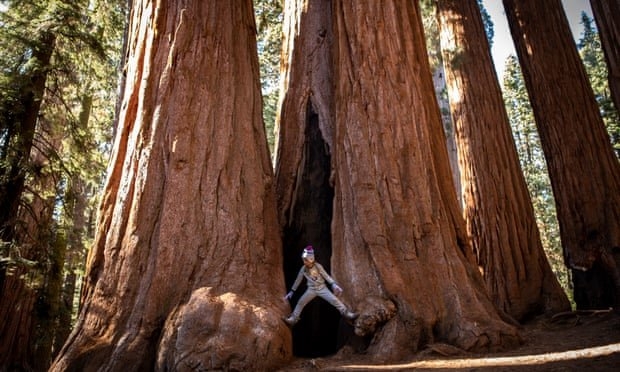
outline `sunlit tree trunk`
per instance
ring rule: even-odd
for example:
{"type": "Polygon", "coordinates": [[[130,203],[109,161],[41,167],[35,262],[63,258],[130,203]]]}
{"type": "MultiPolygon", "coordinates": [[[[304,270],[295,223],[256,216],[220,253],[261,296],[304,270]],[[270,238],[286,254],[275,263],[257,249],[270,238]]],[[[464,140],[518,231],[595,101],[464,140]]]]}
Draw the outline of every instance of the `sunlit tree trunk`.
{"type": "Polygon", "coordinates": [[[438,15],[441,32],[441,42],[452,115],[456,130],[463,189],[464,211],[468,230],[488,291],[497,306],[519,320],[535,315],[570,310],[570,304],[551,268],[544,253],[529,193],[521,170],[508,119],[491,57],[477,0],[438,0],[438,15]]]}
{"type": "Polygon", "coordinates": [[[372,339],[368,346],[368,354],[383,360],[399,359],[428,343],[447,342],[467,350],[489,350],[516,344],[519,339],[517,330],[506,322],[489,298],[479,273],[466,256],[469,247],[460,230],[464,223],[457,204],[439,111],[433,88],[418,3],[409,1],[371,2],[335,1],[335,134],[333,147],[335,200],[334,204],[332,270],[345,289],[344,297],[361,313],[355,324],[355,334],[372,339]]]}
{"type": "Polygon", "coordinates": [[[620,0],[590,0],[592,10],[597,26],[602,46],[607,64],[609,85],[614,103],[617,110],[620,110],[620,21],[618,18],[620,14],[620,0]]]}
{"type": "Polygon", "coordinates": [[[620,276],[618,269],[620,260],[620,166],[614,154],[595,99],[570,31],[560,0],[538,1],[504,0],[504,6],[530,98],[547,163],[556,203],[563,248],[567,265],[573,269],[574,295],[578,308],[606,308],[620,302],[620,276]]]}
{"type": "MultiPolygon", "coordinates": [[[[333,40],[331,2],[327,0],[291,0],[285,2],[284,41],[282,55],[286,58],[282,69],[280,104],[277,126],[279,134],[276,153],[276,183],[279,217],[283,232],[284,266],[287,288],[292,285],[302,263],[300,258],[303,248],[311,243],[315,248],[317,260],[329,271],[331,252],[331,221],[333,198],[333,186],[330,182],[333,133],[333,71],[332,52],[333,40]]],[[[305,309],[300,321],[293,329],[294,354],[301,356],[313,357],[335,353],[337,347],[339,313],[324,301],[316,300],[311,302],[305,309]]],[[[303,291],[303,287],[292,300],[293,307],[303,291]]]]}
{"type": "Polygon", "coordinates": [[[270,370],[285,362],[291,355],[291,333],[281,318],[287,311],[280,296],[285,291],[272,171],[261,113],[261,97],[252,5],[250,0],[233,2],[223,0],[182,2],[146,1],[133,3],[130,26],[127,81],[115,144],[99,214],[98,229],[89,259],[82,308],[75,328],[52,366],[51,371],[128,370],[270,370]]]}
{"type": "Polygon", "coordinates": [[[433,82],[437,99],[441,114],[441,117],[446,137],[446,143],[454,185],[459,206],[462,206],[462,187],[460,177],[460,172],[458,160],[458,152],[456,140],[456,136],[454,124],[451,117],[448,98],[445,93],[447,90],[446,85],[445,72],[443,66],[441,64],[433,74],[433,82]]]}

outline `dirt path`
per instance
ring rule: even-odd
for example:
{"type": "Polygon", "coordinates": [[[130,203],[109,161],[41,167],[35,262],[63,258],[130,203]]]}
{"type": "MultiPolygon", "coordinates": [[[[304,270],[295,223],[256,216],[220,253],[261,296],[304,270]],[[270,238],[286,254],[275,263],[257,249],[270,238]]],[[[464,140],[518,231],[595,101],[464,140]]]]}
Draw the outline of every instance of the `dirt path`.
{"type": "Polygon", "coordinates": [[[360,354],[348,355],[345,350],[331,357],[311,359],[298,359],[282,371],[422,371],[445,372],[450,371],[503,372],[582,371],[593,372],[620,371],[620,314],[605,311],[573,313],[560,315],[551,320],[538,319],[524,325],[523,332],[525,343],[519,348],[502,353],[484,354],[461,353],[448,356],[450,348],[436,347],[425,350],[398,364],[379,365],[360,354]]]}

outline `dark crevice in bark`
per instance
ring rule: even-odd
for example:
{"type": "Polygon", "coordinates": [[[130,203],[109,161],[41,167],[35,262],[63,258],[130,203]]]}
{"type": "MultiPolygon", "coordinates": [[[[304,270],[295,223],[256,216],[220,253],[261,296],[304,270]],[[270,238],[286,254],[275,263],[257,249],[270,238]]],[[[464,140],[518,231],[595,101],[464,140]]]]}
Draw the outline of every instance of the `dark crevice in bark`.
{"type": "MultiPolygon", "coordinates": [[[[305,138],[302,158],[289,221],[283,232],[284,254],[284,269],[286,285],[290,289],[302,265],[301,253],[308,244],[314,247],[316,259],[332,276],[330,262],[332,249],[331,244],[331,225],[334,191],[329,183],[330,167],[330,155],[328,147],[322,136],[319,126],[319,117],[309,102],[306,118],[305,138]]],[[[338,350],[338,340],[342,335],[341,318],[337,310],[320,298],[316,298],[307,305],[302,312],[300,321],[293,327],[293,354],[302,357],[315,357],[333,354],[338,350]]],[[[295,293],[291,303],[292,309],[306,289],[305,279],[295,293]]]]}

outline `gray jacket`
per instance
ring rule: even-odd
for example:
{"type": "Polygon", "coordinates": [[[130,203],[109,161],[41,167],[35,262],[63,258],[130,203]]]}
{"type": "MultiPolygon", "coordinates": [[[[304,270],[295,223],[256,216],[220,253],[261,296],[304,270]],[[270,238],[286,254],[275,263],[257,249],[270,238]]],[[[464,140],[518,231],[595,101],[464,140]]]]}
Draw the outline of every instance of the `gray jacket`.
{"type": "Polygon", "coordinates": [[[332,286],[335,282],[329,274],[325,270],[321,264],[315,262],[313,268],[308,268],[304,265],[300,270],[296,279],[292,287],[292,290],[295,291],[301,283],[304,276],[307,281],[307,285],[309,289],[320,290],[325,287],[325,282],[329,283],[332,286]]]}

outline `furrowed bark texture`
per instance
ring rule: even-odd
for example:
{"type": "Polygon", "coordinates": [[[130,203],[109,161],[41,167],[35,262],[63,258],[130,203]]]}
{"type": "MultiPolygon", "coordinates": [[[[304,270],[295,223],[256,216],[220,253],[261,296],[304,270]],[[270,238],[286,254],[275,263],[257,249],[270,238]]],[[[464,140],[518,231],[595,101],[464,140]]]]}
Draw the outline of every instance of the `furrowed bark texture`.
{"type": "Polygon", "coordinates": [[[530,316],[570,310],[570,304],[551,268],[544,253],[534,213],[526,183],[521,170],[501,92],[493,65],[477,0],[439,0],[438,5],[439,24],[441,31],[441,44],[453,120],[456,130],[463,189],[464,209],[468,232],[489,292],[496,305],[519,321],[530,316]]]}
{"type": "Polygon", "coordinates": [[[276,148],[276,179],[279,219],[282,226],[289,222],[295,190],[301,160],[303,156],[303,145],[305,141],[304,131],[307,124],[308,110],[319,116],[319,129],[329,149],[333,141],[333,84],[332,47],[333,43],[331,3],[326,0],[315,1],[299,0],[288,0],[284,9],[285,18],[283,30],[284,38],[282,54],[286,59],[282,67],[281,90],[277,127],[278,133],[276,148]]]}
{"type": "Polygon", "coordinates": [[[573,270],[575,300],[578,308],[605,308],[620,303],[620,204],[620,164],[614,154],[595,99],[573,39],[561,2],[557,0],[543,1],[504,0],[504,5],[531,102],[548,168],[555,199],[566,264],[573,270]]]}
{"type": "Polygon", "coordinates": [[[466,245],[459,230],[463,224],[456,201],[439,113],[431,79],[418,3],[408,1],[375,2],[335,1],[336,126],[334,146],[335,190],[332,267],[360,314],[354,325],[357,335],[374,336],[367,351],[380,360],[398,359],[428,343],[447,342],[467,350],[496,349],[519,343],[518,331],[505,321],[489,299],[479,274],[461,249],[466,245]]]}
{"type": "MultiPolygon", "coordinates": [[[[333,65],[332,50],[333,42],[331,0],[293,0],[285,2],[284,41],[282,54],[286,59],[282,67],[280,106],[277,126],[279,134],[276,155],[276,184],[279,218],[283,233],[284,253],[284,269],[287,287],[292,285],[302,263],[300,256],[304,247],[311,243],[315,248],[317,260],[330,271],[331,243],[331,220],[333,200],[333,187],[330,183],[331,166],[331,151],[333,140],[333,65]]],[[[333,354],[336,350],[339,313],[323,300],[317,299],[306,306],[300,321],[293,329],[294,354],[301,356],[312,357],[333,354]]],[[[290,305],[294,307],[304,288],[299,288],[290,305]]]]}
{"type": "Polygon", "coordinates": [[[280,241],[273,184],[273,177],[261,114],[261,98],[252,1],[199,1],[185,2],[143,1],[134,4],[131,15],[127,80],[113,155],[101,207],[96,238],[89,258],[82,309],[76,327],[52,367],[51,371],[128,370],[270,370],[285,362],[291,355],[291,335],[281,318],[286,312],[280,297],[284,290],[280,241]]]}

